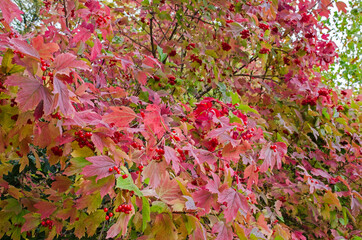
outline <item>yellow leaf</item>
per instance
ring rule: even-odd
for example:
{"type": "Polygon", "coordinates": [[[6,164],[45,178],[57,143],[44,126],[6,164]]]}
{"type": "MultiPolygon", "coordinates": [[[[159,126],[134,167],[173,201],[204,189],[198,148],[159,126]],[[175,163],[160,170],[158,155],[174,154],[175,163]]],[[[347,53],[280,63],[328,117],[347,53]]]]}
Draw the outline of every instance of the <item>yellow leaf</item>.
{"type": "Polygon", "coordinates": [[[343,209],[342,208],[342,207],[336,193],[332,193],[332,191],[328,190],[325,194],[323,198],[324,203],[335,205],[338,209],[339,210],[343,209]]]}

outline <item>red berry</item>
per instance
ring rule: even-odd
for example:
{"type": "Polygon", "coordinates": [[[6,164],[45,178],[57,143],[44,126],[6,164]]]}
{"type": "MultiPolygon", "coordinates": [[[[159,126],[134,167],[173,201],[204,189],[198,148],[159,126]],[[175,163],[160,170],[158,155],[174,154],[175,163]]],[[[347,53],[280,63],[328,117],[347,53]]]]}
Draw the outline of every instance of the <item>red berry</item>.
{"type": "Polygon", "coordinates": [[[108,221],[109,220],[109,216],[106,216],[105,219],[106,220],[108,221]]]}
{"type": "Polygon", "coordinates": [[[114,215],[111,211],[111,213],[109,213],[109,217],[112,217],[114,215]]]}
{"type": "Polygon", "coordinates": [[[53,72],[49,72],[48,74],[51,78],[53,76],[53,72]]]}
{"type": "Polygon", "coordinates": [[[112,168],[116,171],[118,171],[119,170],[117,166],[115,166],[112,168]]]}
{"type": "Polygon", "coordinates": [[[104,212],[108,212],[108,208],[104,208],[104,210],[103,208],[104,212]]]}
{"type": "Polygon", "coordinates": [[[231,50],[231,47],[228,43],[224,42],[222,44],[222,48],[224,51],[228,51],[231,50]]]}
{"type": "Polygon", "coordinates": [[[123,177],[121,178],[125,179],[129,176],[126,174],[125,174],[121,176],[123,177]]]}
{"type": "Polygon", "coordinates": [[[46,71],[47,67],[46,69],[46,66],[42,66],[41,69],[42,71],[46,71]]]}
{"type": "Polygon", "coordinates": [[[41,224],[42,226],[46,226],[46,222],[44,221],[42,221],[41,224]]]}
{"type": "Polygon", "coordinates": [[[113,170],[113,168],[109,168],[109,172],[112,172],[113,170]]]}

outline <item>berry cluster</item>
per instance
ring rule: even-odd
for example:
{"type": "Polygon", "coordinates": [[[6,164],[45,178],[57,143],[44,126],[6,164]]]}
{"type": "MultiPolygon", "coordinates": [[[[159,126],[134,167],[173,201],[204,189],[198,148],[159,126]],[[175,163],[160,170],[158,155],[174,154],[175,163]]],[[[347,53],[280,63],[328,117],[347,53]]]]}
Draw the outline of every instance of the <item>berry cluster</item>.
{"type": "MultiPolygon", "coordinates": [[[[14,38],[18,38],[18,35],[15,33],[11,31],[9,34],[9,38],[12,39],[14,36],[14,38]]],[[[14,52],[15,54],[15,51],[14,52]]]]}
{"type": "Polygon", "coordinates": [[[20,58],[24,58],[25,55],[22,53],[16,50],[14,50],[14,54],[17,54],[20,58]]]}
{"type": "Polygon", "coordinates": [[[182,150],[177,148],[176,150],[179,154],[183,162],[184,161],[186,160],[186,156],[188,153],[187,149],[186,151],[184,151],[182,150]]]}
{"type": "Polygon", "coordinates": [[[271,149],[275,152],[277,151],[276,148],[277,150],[277,146],[275,145],[271,145],[270,148],[271,149]]]}
{"type": "Polygon", "coordinates": [[[104,16],[99,16],[96,21],[97,24],[101,26],[104,25],[108,24],[107,23],[107,19],[108,20],[112,18],[110,16],[102,17],[104,16]]]}
{"type": "Polygon", "coordinates": [[[177,134],[176,131],[172,130],[172,132],[170,136],[170,137],[176,141],[180,141],[180,139],[177,134]]]}
{"type": "Polygon", "coordinates": [[[93,150],[94,152],[95,148],[94,145],[90,140],[92,133],[90,132],[83,132],[82,130],[78,130],[80,131],[75,132],[76,137],[77,136],[75,140],[77,141],[80,148],[84,148],[82,147],[86,146],[93,150]]]}
{"type": "Polygon", "coordinates": [[[45,227],[49,227],[47,228],[52,229],[53,225],[53,221],[52,221],[49,219],[45,220],[44,219],[41,223],[42,226],[45,227]]]}
{"type": "Polygon", "coordinates": [[[344,111],[344,107],[340,105],[337,107],[337,111],[339,112],[344,111]]]}
{"type": "Polygon", "coordinates": [[[172,50],[169,54],[170,57],[176,56],[176,50],[172,50]]]}
{"type": "Polygon", "coordinates": [[[245,29],[240,33],[241,37],[241,38],[246,39],[250,37],[250,31],[247,29],[245,29]]]}
{"type": "Polygon", "coordinates": [[[304,106],[304,105],[308,105],[315,106],[316,104],[316,102],[317,98],[307,97],[305,100],[304,98],[301,104],[304,106]]]}
{"type": "Polygon", "coordinates": [[[175,85],[176,83],[175,79],[176,80],[177,79],[173,76],[168,76],[168,83],[172,85],[175,85]]]}
{"type": "MultiPolygon", "coordinates": [[[[41,69],[43,72],[47,70],[48,67],[50,67],[50,64],[45,62],[44,59],[41,58],[40,61],[41,59],[41,69]]],[[[53,75],[52,76],[53,78],[53,75]]]]}
{"type": "Polygon", "coordinates": [[[59,112],[55,112],[57,113],[51,114],[51,117],[56,119],[61,120],[62,118],[59,112]]]}
{"type": "Polygon", "coordinates": [[[45,8],[49,9],[51,5],[51,3],[46,0],[44,0],[43,3],[45,6],[45,8]]]}
{"type": "Polygon", "coordinates": [[[262,48],[259,52],[261,54],[266,54],[270,52],[270,49],[266,48],[262,48]]]}
{"type": "Polygon", "coordinates": [[[190,43],[186,48],[186,50],[191,50],[195,48],[196,46],[196,44],[194,43],[190,43]]]}
{"type": "Polygon", "coordinates": [[[269,30],[269,25],[262,23],[260,23],[259,26],[260,28],[264,30],[264,31],[269,30]]]}
{"type": "MultiPolygon", "coordinates": [[[[113,217],[114,214],[111,212],[107,214],[105,218],[107,221],[112,217],[113,217]]],[[[103,208],[104,212],[108,213],[106,212],[108,212],[108,208],[104,208],[104,210],[103,208]]]]}
{"type": "Polygon", "coordinates": [[[17,104],[14,97],[13,99],[12,97],[10,106],[13,107],[17,105],[17,104]]]}
{"type": "Polygon", "coordinates": [[[159,80],[160,82],[160,77],[156,76],[153,76],[154,81],[158,82],[159,80]]]}
{"type": "Polygon", "coordinates": [[[329,94],[333,91],[331,89],[321,88],[318,92],[319,96],[329,96],[329,94]]]}
{"type": "Polygon", "coordinates": [[[120,142],[120,140],[123,135],[122,133],[118,132],[114,132],[113,136],[111,138],[116,144],[120,142]]]}
{"type": "Polygon", "coordinates": [[[63,154],[63,150],[58,146],[54,146],[56,147],[52,147],[51,150],[52,151],[54,155],[58,156],[62,156],[63,154]]]}
{"type": "Polygon", "coordinates": [[[243,139],[244,140],[248,140],[255,135],[254,134],[253,132],[256,130],[253,128],[252,127],[249,131],[249,129],[241,134],[241,135],[243,139]]]}
{"type": "Polygon", "coordinates": [[[224,51],[228,51],[231,50],[231,46],[227,43],[226,42],[222,42],[222,48],[224,51]]]}
{"type": "MultiPolygon", "coordinates": [[[[155,155],[151,158],[158,161],[161,160],[165,152],[163,149],[158,148],[156,149],[155,150],[157,154],[158,155],[155,155]]],[[[153,151],[152,147],[151,149],[150,147],[150,151],[153,151]]]]}
{"type": "Polygon", "coordinates": [[[123,205],[119,205],[118,208],[117,207],[115,211],[118,212],[122,212],[126,214],[130,214],[130,213],[132,210],[132,205],[130,204],[121,204],[123,205]]]}
{"type": "Polygon", "coordinates": [[[193,54],[190,56],[191,60],[191,61],[196,62],[200,65],[202,65],[202,60],[197,56],[193,54]]]}
{"type": "Polygon", "coordinates": [[[138,171],[136,171],[136,174],[138,174],[142,172],[144,167],[145,166],[140,165],[136,168],[138,168],[138,171]]]}
{"type": "Polygon", "coordinates": [[[132,142],[131,145],[134,149],[142,150],[140,149],[142,149],[142,145],[136,142],[132,142]]]}

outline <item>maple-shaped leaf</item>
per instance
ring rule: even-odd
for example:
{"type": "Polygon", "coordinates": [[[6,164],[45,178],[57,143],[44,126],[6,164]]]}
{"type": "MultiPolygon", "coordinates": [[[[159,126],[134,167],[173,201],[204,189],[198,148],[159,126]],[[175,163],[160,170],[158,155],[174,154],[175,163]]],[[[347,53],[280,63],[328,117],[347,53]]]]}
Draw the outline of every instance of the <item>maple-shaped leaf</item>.
{"type": "Polygon", "coordinates": [[[212,173],[213,180],[209,180],[205,187],[212,193],[214,193],[219,194],[220,192],[219,193],[220,182],[220,178],[216,173],[215,175],[212,171],[211,175],[212,173]]]}
{"type": "Polygon", "coordinates": [[[0,6],[1,12],[2,10],[2,15],[6,22],[10,24],[13,19],[16,18],[21,22],[22,20],[21,14],[24,14],[24,12],[20,10],[16,4],[15,4],[10,0],[2,0],[0,6]]]}
{"type": "Polygon", "coordinates": [[[74,36],[73,34],[72,42],[77,43],[81,41],[82,42],[86,42],[92,35],[90,31],[86,28],[82,26],[79,26],[79,27],[73,30],[73,31],[75,34],[74,36]]]}
{"type": "Polygon", "coordinates": [[[76,219],[77,209],[75,208],[73,200],[69,199],[66,199],[63,204],[63,205],[62,209],[58,210],[57,213],[57,218],[64,220],[70,218],[70,223],[71,223],[76,219]]]}
{"type": "Polygon", "coordinates": [[[38,227],[41,221],[41,219],[39,215],[37,213],[36,215],[32,213],[29,213],[23,216],[24,220],[25,218],[25,223],[22,225],[21,232],[25,232],[31,230],[32,230],[38,227]]]}
{"type": "Polygon", "coordinates": [[[240,143],[240,145],[233,147],[231,143],[229,143],[223,148],[222,153],[223,158],[233,161],[236,163],[238,162],[240,158],[240,154],[245,152],[246,151],[251,148],[250,144],[246,141],[244,141],[240,143]]]}
{"type": "Polygon", "coordinates": [[[93,164],[91,165],[85,166],[83,169],[81,174],[82,174],[87,177],[97,176],[96,181],[99,179],[103,178],[110,175],[110,174],[114,174],[109,172],[109,168],[113,168],[116,164],[114,160],[107,156],[103,155],[99,156],[96,156],[88,157],[85,159],[93,164]]]}
{"type": "Polygon", "coordinates": [[[161,179],[166,179],[168,176],[168,172],[167,174],[166,167],[167,167],[165,162],[161,162],[159,163],[155,161],[151,161],[148,165],[144,167],[143,174],[142,173],[143,181],[148,178],[149,178],[149,186],[152,188],[156,188],[160,185],[161,179]]]}
{"type": "Polygon", "coordinates": [[[104,116],[103,117],[103,121],[110,124],[114,124],[118,127],[128,127],[131,122],[137,117],[137,115],[132,109],[128,107],[123,106],[121,107],[110,107],[110,108],[113,112],[104,116]]]}
{"type": "Polygon", "coordinates": [[[97,59],[98,56],[101,52],[102,48],[102,44],[98,38],[97,38],[94,43],[94,46],[92,47],[90,60],[93,61],[96,59],[97,59]]]}
{"type": "Polygon", "coordinates": [[[127,233],[127,229],[128,223],[133,214],[132,213],[128,214],[126,214],[122,213],[118,218],[116,223],[111,226],[107,232],[106,240],[107,239],[116,237],[119,233],[123,233],[121,234],[124,235],[127,233]]]}
{"type": "Polygon", "coordinates": [[[265,216],[262,214],[260,214],[257,220],[257,223],[259,227],[266,231],[266,233],[270,233],[271,230],[270,229],[266,221],[265,220],[265,216]]]}
{"type": "Polygon", "coordinates": [[[206,231],[202,224],[199,221],[196,217],[192,216],[187,216],[189,224],[190,222],[195,226],[191,226],[195,229],[194,230],[190,236],[189,234],[189,239],[192,240],[205,240],[207,239],[206,235],[206,231]]]}
{"type": "Polygon", "coordinates": [[[185,201],[180,199],[182,199],[182,193],[178,184],[176,180],[167,178],[162,180],[160,185],[156,188],[156,192],[160,199],[164,202],[171,205],[178,201],[183,202],[185,201]]]}
{"type": "Polygon", "coordinates": [[[168,214],[158,214],[155,219],[155,221],[151,230],[151,233],[154,237],[154,239],[161,240],[177,240],[178,238],[176,228],[172,220],[168,214]]]}
{"type": "Polygon", "coordinates": [[[87,227],[87,234],[89,238],[95,234],[96,234],[98,228],[104,220],[105,216],[105,212],[104,211],[99,209],[99,210],[96,211],[90,214],[89,215],[85,220],[85,224],[87,227]]]}
{"type": "Polygon", "coordinates": [[[40,56],[41,57],[45,59],[53,57],[53,53],[57,52],[59,49],[59,45],[53,42],[48,43],[44,43],[44,41],[43,37],[39,35],[39,36],[36,37],[32,39],[32,46],[36,49],[40,56]]]}
{"type": "Polygon", "coordinates": [[[143,85],[146,85],[147,83],[148,78],[149,74],[143,71],[137,71],[136,73],[136,77],[139,82],[143,85]]]}
{"type": "Polygon", "coordinates": [[[54,77],[53,83],[54,89],[53,93],[55,94],[57,101],[57,107],[59,107],[60,111],[67,117],[72,117],[75,111],[70,101],[69,95],[69,91],[65,84],[60,80],[56,77],[54,77]]]}
{"type": "Polygon", "coordinates": [[[117,179],[116,187],[117,187],[121,189],[129,190],[130,191],[134,191],[135,194],[139,196],[143,196],[142,192],[139,189],[135,184],[131,176],[129,175],[128,175],[128,171],[124,173],[127,173],[128,177],[127,178],[119,177],[117,179]]]}
{"type": "Polygon", "coordinates": [[[97,209],[100,205],[102,201],[102,199],[99,193],[95,192],[97,193],[92,194],[84,195],[77,199],[76,202],[76,207],[78,210],[82,210],[86,208],[88,213],[91,213],[97,210],[97,209]]]}
{"type": "Polygon", "coordinates": [[[183,150],[188,150],[190,155],[194,157],[196,163],[201,164],[205,162],[207,162],[209,165],[214,164],[217,159],[212,152],[202,149],[195,149],[190,143],[188,146],[183,148],[183,150]]]}
{"type": "Polygon", "coordinates": [[[42,101],[45,114],[50,114],[53,110],[53,97],[48,89],[38,80],[32,76],[28,76],[26,77],[18,75],[12,75],[6,78],[5,84],[12,86],[19,86],[20,88],[17,94],[16,100],[19,104],[19,108],[23,111],[34,110],[38,104],[42,101]]]}
{"type": "Polygon", "coordinates": [[[342,208],[341,204],[336,193],[333,193],[331,190],[327,190],[323,197],[323,202],[327,204],[330,204],[336,206],[340,211],[342,208]]]}
{"type": "Polygon", "coordinates": [[[217,238],[216,236],[215,240],[232,240],[234,235],[233,232],[233,231],[230,225],[222,221],[219,221],[213,226],[212,231],[213,233],[217,233],[217,238]]]}
{"type": "Polygon", "coordinates": [[[222,203],[226,202],[227,206],[225,210],[224,211],[225,218],[227,222],[229,222],[233,220],[236,216],[240,208],[243,212],[247,212],[249,208],[248,203],[245,196],[232,188],[229,188],[225,190],[219,195],[218,202],[222,203]]]}
{"type": "Polygon", "coordinates": [[[206,190],[202,189],[199,190],[192,193],[192,196],[197,207],[204,209],[201,211],[199,211],[199,215],[201,216],[210,213],[210,210],[212,206],[216,205],[217,201],[217,195],[210,192],[206,190]]]}
{"type": "Polygon", "coordinates": [[[50,217],[50,216],[57,208],[57,207],[54,203],[42,200],[34,204],[34,207],[38,209],[38,211],[37,212],[41,214],[41,217],[42,219],[50,217]]]}
{"type": "Polygon", "coordinates": [[[161,115],[161,110],[159,106],[154,104],[151,104],[146,107],[144,121],[145,129],[149,131],[154,135],[156,135],[159,139],[163,136],[165,132],[169,130],[169,129],[166,125],[161,115]]]}
{"type": "Polygon", "coordinates": [[[38,52],[32,45],[28,44],[28,42],[27,41],[14,38],[10,40],[10,42],[13,46],[13,50],[16,50],[22,53],[37,59],[41,58],[40,57],[38,52]]]}
{"type": "Polygon", "coordinates": [[[72,182],[68,177],[64,176],[57,176],[56,175],[55,180],[52,184],[52,189],[56,190],[58,192],[62,193],[68,190],[68,189],[72,183],[72,182]]]}
{"type": "Polygon", "coordinates": [[[88,217],[88,216],[85,212],[81,212],[79,215],[79,220],[74,222],[73,226],[75,227],[74,231],[74,235],[78,238],[81,239],[84,235],[85,237],[86,229],[86,220],[88,217]]]}
{"type": "Polygon", "coordinates": [[[262,172],[266,172],[270,166],[271,171],[275,165],[276,164],[277,164],[277,168],[280,169],[282,164],[282,160],[285,155],[287,151],[287,147],[285,143],[281,142],[278,142],[274,144],[276,147],[275,151],[272,149],[270,144],[265,145],[262,149],[260,155],[259,159],[264,159],[264,161],[260,168],[261,173],[262,172]]]}
{"type": "Polygon", "coordinates": [[[75,68],[85,70],[89,70],[89,66],[83,61],[79,60],[78,61],[76,56],[70,53],[64,53],[57,56],[54,61],[53,66],[57,72],[58,73],[63,73],[68,74],[70,70],[68,69],[72,68],[75,68]]]}
{"type": "Polygon", "coordinates": [[[172,163],[172,167],[176,174],[178,174],[180,170],[179,159],[176,154],[176,152],[173,148],[166,146],[164,148],[165,153],[164,155],[165,159],[168,164],[172,163]]]}
{"type": "Polygon", "coordinates": [[[247,189],[251,190],[252,184],[258,185],[258,180],[259,176],[258,171],[254,171],[256,170],[254,165],[250,165],[246,167],[244,171],[244,178],[248,178],[247,185],[247,189]]]}

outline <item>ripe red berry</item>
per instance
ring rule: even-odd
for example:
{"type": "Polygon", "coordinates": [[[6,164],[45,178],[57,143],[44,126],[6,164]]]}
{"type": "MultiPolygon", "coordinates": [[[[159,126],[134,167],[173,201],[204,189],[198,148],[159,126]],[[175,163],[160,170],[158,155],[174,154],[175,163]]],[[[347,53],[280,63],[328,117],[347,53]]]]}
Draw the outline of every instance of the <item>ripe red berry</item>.
{"type": "Polygon", "coordinates": [[[109,220],[109,216],[106,216],[105,219],[106,220],[108,221],[109,220]]]}
{"type": "Polygon", "coordinates": [[[104,208],[104,210],[103,208],[104,212],[108,212],[108,208],[104,208]]]}
{"type": "Polygon", "coordinates": [[[114,215],[111,211],[111,213],[109,213],[109,217],[112,217],[114,215]]]}
{"type": "Polygon", "coordinates": [[[46,66],[42,66],[41,69],[42,71],[46,71],[47,67],[46,66]]]}
{"type": "Polygon", "coordinates": [[[129,176],[126,174],[125,174],[121,176],[123,177],[121,178],[125,179],[129,176]]]}
{"type": "Polygon", "coordinates": [[[224,51],[228,51],[231,50],[231,47],[228,43],[224,42],[222,44],[222,48],[224,51]]]}
{"type": "Polygon", "coordinates": [[[109,172],[112,172],[113,170],[113,168],[109,168],[109,172]]]}
{"type": "Polygon", "coordinates": [[[169,54],[170,57],[172,57],[176,55],[176,50],[172,50],[169,54]]]}

